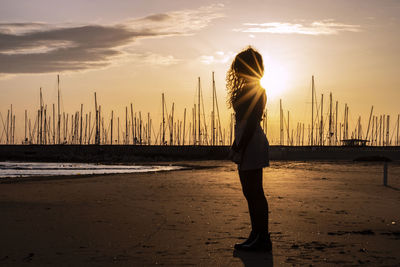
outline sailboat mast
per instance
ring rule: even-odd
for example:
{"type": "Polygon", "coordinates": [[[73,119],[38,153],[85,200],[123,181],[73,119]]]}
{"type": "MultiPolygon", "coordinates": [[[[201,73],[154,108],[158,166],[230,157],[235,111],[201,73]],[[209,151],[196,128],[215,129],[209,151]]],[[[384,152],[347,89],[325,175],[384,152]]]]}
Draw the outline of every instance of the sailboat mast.
{"type": "Polygon", "coordinates": [[[83,104],[81,104],[80,120],[80,127],[79,142],[81,146],[82,144],[82,140],[83,124],[83,104]]]}
{"type": "MultiPolygon", "coordinates": [[[[219,131],[219,135],[221,138],[222,134],[221,125],[219,112],[218,101],[217,97],[215,84],[214,75],[213,76],[213,82],[214,92],[215,104],[217,112],[218,126],[218,128],[216,128],[217,132],[219,131]]],[[[217,141],[218,143],[218,140],[217,141]]]]}
{"type": "Polygon", "coordinates": [[[386,126],[386,146],[389,146],[391,142],[390,141],[389,137],[390,127],[390,115],[387,115],[386,117],[387,121],[386,126]]]}
{"type": "Polygon", "coordinates": [[[57,92],[58,104],[57,108],[58,112],[57,115],[58,113],[57,120],[57,126],[58,142],[56,143],[60,144],[61,143],[60,138],[60,119],[61,121],[60,112],[60,90],[59,83],[60,85],[59,75],[57,75],[57,92]]]}
{"type": "Polygon", "coordinates": [[[212,72],[212,99],[213,103],[212,110],[211,119],[212,137],[212,144],[214,147],[215,143],[215,127],[214,122],[215,124],[215,117],[214,119],[215,113],[215,91],[215,87],[214,72],[212,72]]]}
{"type": "Polygon", "coordinates": [[[365,139],[368,140],[370,128],[371,120],[373,112],[373,108],[374,108],[372,105],[370,114],[369,118],[369,120],[368,124],[367,131],[365,139]]]}
{"type": "Polygon", "coordinates": [[[320,145],[322,146],[324,144],[323,139],[324,127],[323,122],[324,124],[323,119],[323,96],[324,96],[322,93],[321,98],[321,114],[320,129],[320,145]]]}
{"type": "Polygon", "coordinates": [[[27,142],[27,110],[25,110],[25,135],[24,144],[28,143],[27,142]]]}
{"type": "MultiPolygon", "coordinates": [[[[43,142],[43,106],[42,93],[42,89],[40,86],[40,125],[39,129],[40,143],[41,145],[43,142]]],[[[12,108],[11,110],[11,123],[12,121],[12,108]]]]}
{"type": "Polygon", "coordinates": [[[337,130],[338,114],[338,101],[336,101],[336,105],[335,112],[336,112],[335,119],[335,144],[336,146],[338,141],[337,134],[337,130]]]}
{"type": "Polygon", "coordinates": [[[130,103],[131,115],[131,125],[132,137],[132,141],[133,139],[132,143],[135,144],[134,127],[134,122],[133,111],[133,107],[132,103],[130,103]]]}
{"type": "Polygon", "coordinates": [[[95,91],[94,95],[95,99],[95,113],[96,123],[95,128],[96,126],[95,139],[95,144],[100,144],[99,135],[99,111],[97,105],[97,96],[95,91]]]}
{"type": "Polygon", "coordinates": [[[282,99],[280,99],[280,144],[282,147],[283,143],[283,133],[284,135],[283,130],[283,114],[282,103],[282,99]]]}
{"type": "Polygon", "coordinates": [[[165,143],[165,122],[164,107],[164,93],[162,93],[162,145],[166,144],[165,143]]]}
{"type": "Polygon", "coordinates": [[[183,129],[183,134],[182,141],[182,145],[185,145],[185,131],[186,117],[186,107],[184,110],[184,114],[183,129]]]}
{"type": "Polygon", "coordinates": [[[201,90],[200,77],[198,77],[198,141],[200,146],[201,144],[201,129],[200,131],[201,127],[200,118],[201,118],[200,113],[201,112],[200,109],[200,104],[201,90]]]}
{"type": "Polygon", "coordinates": [[[148,142],[147,140],[148,145],[151,145],[151,123],[150,114],[148,111],[148,117],[147,130],[148,134],[147,138],[148,136],[148,142]]]}
{"type": "Polygon", "coordinates": [[[314,144],[314,96],[315,92],[314,83],[314,76],[312,76],[312,110],[311,127],[311,146],[315,145],[314,144]]]}
{"type": "Polygon", "coordinates": [[[113,142],[113,118],[114,120],[113,116],[114,117],[113,111],[112,109],[111,114],[110,133],[110,143],[112,146],[113,142]]]}
{"type": "Polygon", "coordinates": [[[54,145],[55,143],[55,137],[56,133],[55,122],[55,107],[54,102],[52,106],[53,108],[53,132],[52,139],[54,145]]]}
{"type": "Polygon", "coordinates": [[[396,146],[400,145],[399,144],[399,126],[400,118],[400,114],[398,114],[397,121],[397,133],[396,138],[397,136],[396,141],[396,146]]]}
{"type": "Polygon", "coordinates": [[[287,116],[287,144],[288,146],[291,145],[290,142],[290,114],[288,109],[287,116]]]}
{"type": "Polygon", "coordinates": [[[129,136],[128,121],[128,108],[126,105],[125,114],[125,144],[129,144],[129,138],[128,140],[129,136]]]}
{"type": "Polygon", "coordinates": [[[172,105],[172,109],[169,122],[170,128],[169,126],[170,132],[169,130],[170,136],[170,145],[174,145],[174,102],[172,105]]]}
{"type": "Polygon", "coordinates": [[[332,115],[332,93],[330,93],[330,102],[329,119],[329,146],[333,145],[332,144],[332,138],[333,134],[332,125],[333,127],[332,122],[333,122],[332,117],[333,113],[332,115]]]}

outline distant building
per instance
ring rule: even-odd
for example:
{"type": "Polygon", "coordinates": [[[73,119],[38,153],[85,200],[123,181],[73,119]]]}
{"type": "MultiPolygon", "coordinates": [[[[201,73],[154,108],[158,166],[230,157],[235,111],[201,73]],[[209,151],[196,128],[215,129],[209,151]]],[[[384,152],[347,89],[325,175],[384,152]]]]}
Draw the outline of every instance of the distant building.
{"type": "Polygon", "coordinates": [[[369,142],[369,140],[359,139],[343,139],[345,140],[341,140],[343,146],[366,146],[367,142],[369,142]]]}

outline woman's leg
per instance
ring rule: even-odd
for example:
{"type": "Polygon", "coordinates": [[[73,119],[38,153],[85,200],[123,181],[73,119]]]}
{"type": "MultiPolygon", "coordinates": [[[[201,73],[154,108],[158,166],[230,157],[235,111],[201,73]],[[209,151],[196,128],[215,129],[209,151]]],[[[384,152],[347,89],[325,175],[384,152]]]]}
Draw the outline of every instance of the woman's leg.
{"type": "Polygon", "coordinates": [[[264,194],[262,183],[262,169],[255,169],[257,170],[239,171],[240,181],[241,181],[243,193],[248,203],[249,211],[252,227],[252,231],[249,238],[244,242],[239,244],[235,244],[235,249],[249,251],[272,251],[272,245],[268,231],[268,204],[264,194]]]}
{"type": "Polygon", "coordinates": [[[249,211],[251,222],[253,232],[265,235],[269,234],[268,233],[268,204],[264,194],[262,183],[262,169],[257,169],[255,170],[239,171],[239,175],[242,186],[243,193],[248,203],[249,211]]]}
{"type": "Polygon", "coordinates": [[[239,170],[239,174],[240,180],[242,186],[242,190],[243,194],[247,201],[248,205],[249,214],[252,228],[253,233],[254,232],[256,228],[256,216],[255,207],[251,198],[254,185],[253,184],[251,178],[251,171],[243,171],[239,170]]]}

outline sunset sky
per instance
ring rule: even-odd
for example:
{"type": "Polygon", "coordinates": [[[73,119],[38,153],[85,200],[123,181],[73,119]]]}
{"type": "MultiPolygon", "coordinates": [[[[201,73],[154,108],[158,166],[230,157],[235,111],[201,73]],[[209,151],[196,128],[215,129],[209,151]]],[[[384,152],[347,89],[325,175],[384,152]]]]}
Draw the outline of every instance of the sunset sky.
{"type": "Polygon", "coordinates": [[[63,112],[75,112],[84,104],[84,110],[93,110],[93,95],[96,91],[106,117],[112,109],[121,113],[132,102],[136,111],[150,112],[157,126],[161,112],[161,93],[165,92],[168,108],[174,101],[176,116],[182,117],[184,108],[190,110],[195,102],[197,76],[201,78],[206,111],[209,117],[211,101],[211,72],[215,71],[218,98],[223,122],[227,123],[228,110],[226,105],[225,74],[235,54],[248,45],[254,46],[264,57],[267,85],[268,106],[272,127],[276,126],[279,110],[279,98],[283,100],[284,110],[290,109],[294,125],[298,119],[309,124],[311,113],[311,75],[315,76],[318,101],[322,92],[327,104],[330,91],[339,103],[339,115],[342,119],[344,103],[349,104],[351,123],[355,123],[360,114],[367,125],[370,108],[374,105],[374,114],[390,114],[394,119],[400,111],[398,102],[400,98],[400,1],[394,0],[278,1],[238,0],[222,1],[153,1],[106,1],[72,0],[68,1],[40,0],[32,1],[0,0],[0,110],[3,120],[11,103],[16,111],[17,127],[23,128],[23,112],[26,108],[31,116],[39,104],[39,87],[43,88],[44,99],[47,104],[56,103],[56,75],[60,74],[63,105],[63,112]]]}

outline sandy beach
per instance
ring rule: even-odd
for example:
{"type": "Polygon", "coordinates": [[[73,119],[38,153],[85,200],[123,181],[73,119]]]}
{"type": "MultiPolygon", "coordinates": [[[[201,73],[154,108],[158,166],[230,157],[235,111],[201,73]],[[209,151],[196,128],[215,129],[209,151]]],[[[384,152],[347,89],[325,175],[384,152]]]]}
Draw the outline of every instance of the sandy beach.
{"type": "Polygon", "coordinates": [[[61,266],[159,266],[320,266],[337,264],[343,266],[398,266],[400,262],[400,163],[391,163],[389,167],[389,187],[382,186],[382,163],[326,162],[272,162],[271,167],[264,169],[264,187],[270,207],[270,228],[273,245],[273,253],[238,253],[233,250],[234,243],[243,240],[249,233],[250,227],[246,203],[241,191],[235,164],[225,161],[184,162],[196,166],[210,167],[157,173],[35,178],[0,181],[0,266],[40,265],[61,266]]]}

